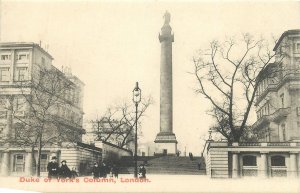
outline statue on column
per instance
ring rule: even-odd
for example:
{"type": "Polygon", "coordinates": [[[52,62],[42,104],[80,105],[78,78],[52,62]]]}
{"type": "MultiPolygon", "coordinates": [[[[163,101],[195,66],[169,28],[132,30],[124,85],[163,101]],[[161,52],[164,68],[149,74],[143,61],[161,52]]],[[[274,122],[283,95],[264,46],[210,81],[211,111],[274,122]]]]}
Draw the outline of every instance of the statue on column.
{"type": "Polygon", "coordinates": [[[167,24],[167,26],[170,22],[170,18],[171,16],[169,12],[167,11],[166,11],[163,17],[164,17],[165,21],[164,20],[164,24],[167,24]]]}

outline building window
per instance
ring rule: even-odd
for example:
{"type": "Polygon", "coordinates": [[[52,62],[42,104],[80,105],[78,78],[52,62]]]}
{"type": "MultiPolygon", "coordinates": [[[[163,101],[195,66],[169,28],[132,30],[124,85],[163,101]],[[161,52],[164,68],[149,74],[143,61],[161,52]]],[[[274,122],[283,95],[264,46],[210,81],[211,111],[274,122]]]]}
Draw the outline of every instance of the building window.
{"type": "Polygon", "coordinates": [[[48,155],[46,154],[41,154],[41,158],[40,167],[41,172],[47,172],[48,157],[48,155]]]}
{"type": "Polygon", "coordinates": [[[265,114],[268,115],[267,108],[267,106],[263,107],[265,108],[265,114]]]}
{"type": "Polygon", "coordinates": [[[284,108],[285,104],[284,106],[284,94],[281,94],[280,96],[281,104],[281,108],[284,108]]]}
{"type": "Polygon", "coordinates": [[[3,135],[6,125],[2,124],[0,124],[0,136],[4,136],[3,135]]]}
{"type": "Polygon", "coordinates": [[[272,156],[271,159],[271,166],[285,166],[285,157],[283,156],[272,156]]]}
{"type": "Polygon", "coordinates": [[[243,156],[243,166],[257,166],[256,156],[252,156],[251,155],[247,156],[243,156]]]}
{"type": "Polygon", "coordinates": [[[9,81],[10,75],[10,73],[9,68],[1,68],[0,71],[0,81],[9,81]]]}
{"type": "Polygon", "coordinates": [[[23,81],[27,79],[27,67],[20,67],[16,69],[16,75],[15,73],[16,79],[16,81],[23,81]]]}
{"type": "Polygon", "coordinates": [[[296,110],[297,116],[300,116],[300,107],[296,107],[296,110]]]}
{"type": "Polygon", "coordinates": [[[17,154],[15,155],[14,155],[13,170],[15,172],[24,172],[24,164],[25,166],[24,155],[22,154],[17,154]]]}
{"type": "Polygon", "coordinates": [[[1,60],[4,61],[11,60],[11,55],[9,54],[2,54],[1,56],[1,60]]]}
{"type": "Polygon", "coordinates": [[[295,51],[296,53],[300,53],[300,43],[296,43],[295,46],[295,51]]]}
{"type": "Polygon", "coordinates": [[[17,60],[23,61],[24,60],[28,60],[29,58],[29,54],[25,53],[21,53],[17,55],[17,60]]]}

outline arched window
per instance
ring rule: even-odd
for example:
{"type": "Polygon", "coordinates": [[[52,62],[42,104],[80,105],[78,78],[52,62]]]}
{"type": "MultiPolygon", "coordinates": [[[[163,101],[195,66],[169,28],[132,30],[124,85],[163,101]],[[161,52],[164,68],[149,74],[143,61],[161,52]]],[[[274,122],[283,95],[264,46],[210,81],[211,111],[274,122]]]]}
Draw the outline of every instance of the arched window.
{"type": "Polygon", "coordinates": [[[243,166],[257,166],[256,156],[248,155],[247,156],[243,156],[243,166]]]}
{"type": "Polygon", "coordinates": [[[285,157],[283,156],[272,156],[271,159],[271,166],[285,166],[285,157]]]}

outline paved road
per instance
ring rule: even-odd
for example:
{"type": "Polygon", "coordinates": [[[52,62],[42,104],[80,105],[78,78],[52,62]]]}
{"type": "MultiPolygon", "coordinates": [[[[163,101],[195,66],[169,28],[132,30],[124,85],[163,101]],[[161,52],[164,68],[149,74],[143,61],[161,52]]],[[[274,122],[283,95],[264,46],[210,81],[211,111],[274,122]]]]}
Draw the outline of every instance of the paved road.
{"type": "Polygon", "coordinates": [[[44,192],[102,192],[106,193],[113,192],[124,192],[128,193],[141,192],[202,192],[204,193],[209,192],[224,192],[228,193],[243,192],[261,192],[259,193],[268,192],[282,192],[286,193],[293,192],[300,192],[300,186],[299,179],[289,179],[285,178],[269,179],[250,179],[252,178],[235,180],[229,179],[210,179],[206,176],[176,175],[148,175],[146,180],[140,181],[135,181],[132,177],[132,175],[120,175],[118,179],[95,180],[91,177],[81,177],[76,180],[70,181],[71,180],[59,181],[53,180],[50,182],[45,182],[46,178],[41,178],[37,183],[37,179],[13,177],[0,178],[0,188],[12,188],[31,191],[44,192]],[[21,182],[26,180],[32,182],[21,182]]]}

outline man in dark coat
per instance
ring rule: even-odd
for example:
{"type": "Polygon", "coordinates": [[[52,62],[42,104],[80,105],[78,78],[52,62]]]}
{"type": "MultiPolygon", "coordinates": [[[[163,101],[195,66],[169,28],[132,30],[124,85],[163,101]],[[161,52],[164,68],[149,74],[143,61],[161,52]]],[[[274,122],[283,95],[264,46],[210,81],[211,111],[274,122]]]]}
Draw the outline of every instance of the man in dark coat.
{"type": "Polygon", "coordinates": [[[58,177],[59,167],[58,162],[57,164],[57,159],[54,155],[51,160],[48,164],[47,166],[48,174],[48,178],[56,178],[58,177]]]}
{"type": "Polygon", "coordinates": [[[95,178],[99,178],[100,176],[100,168],[97,162],[95,162],[93,168],[92,172],[94,177],[95,178]]]}
{"type": "Polygon", "coordinates": [[[100,170],[102,170],[99,172],[102,172],[102,177],[105,178],[106,178],[108,173],[109,173],[109,167],[104,163],[103,163],[100,170]]]}
{"type": "Polygon", "coordinates": [[[112,172],[115,178],[118,178],[119,170],[119,168],[115,165],[113,165],[112,170],[112,172]]]}
{"type": "Polygon", "coordinates": [[[71,178],[71,171],[67,165],[66,162],[66,160],[64,160],[61,162],[62,164],[59,170],[59,174],[60,178],[71,178]]]}
{"type": "Polygon", "coordinates": [[[144,166],[145,165],[140,165],[139,172],[139,178],[146,178],[146,170],[144,166]]]}

